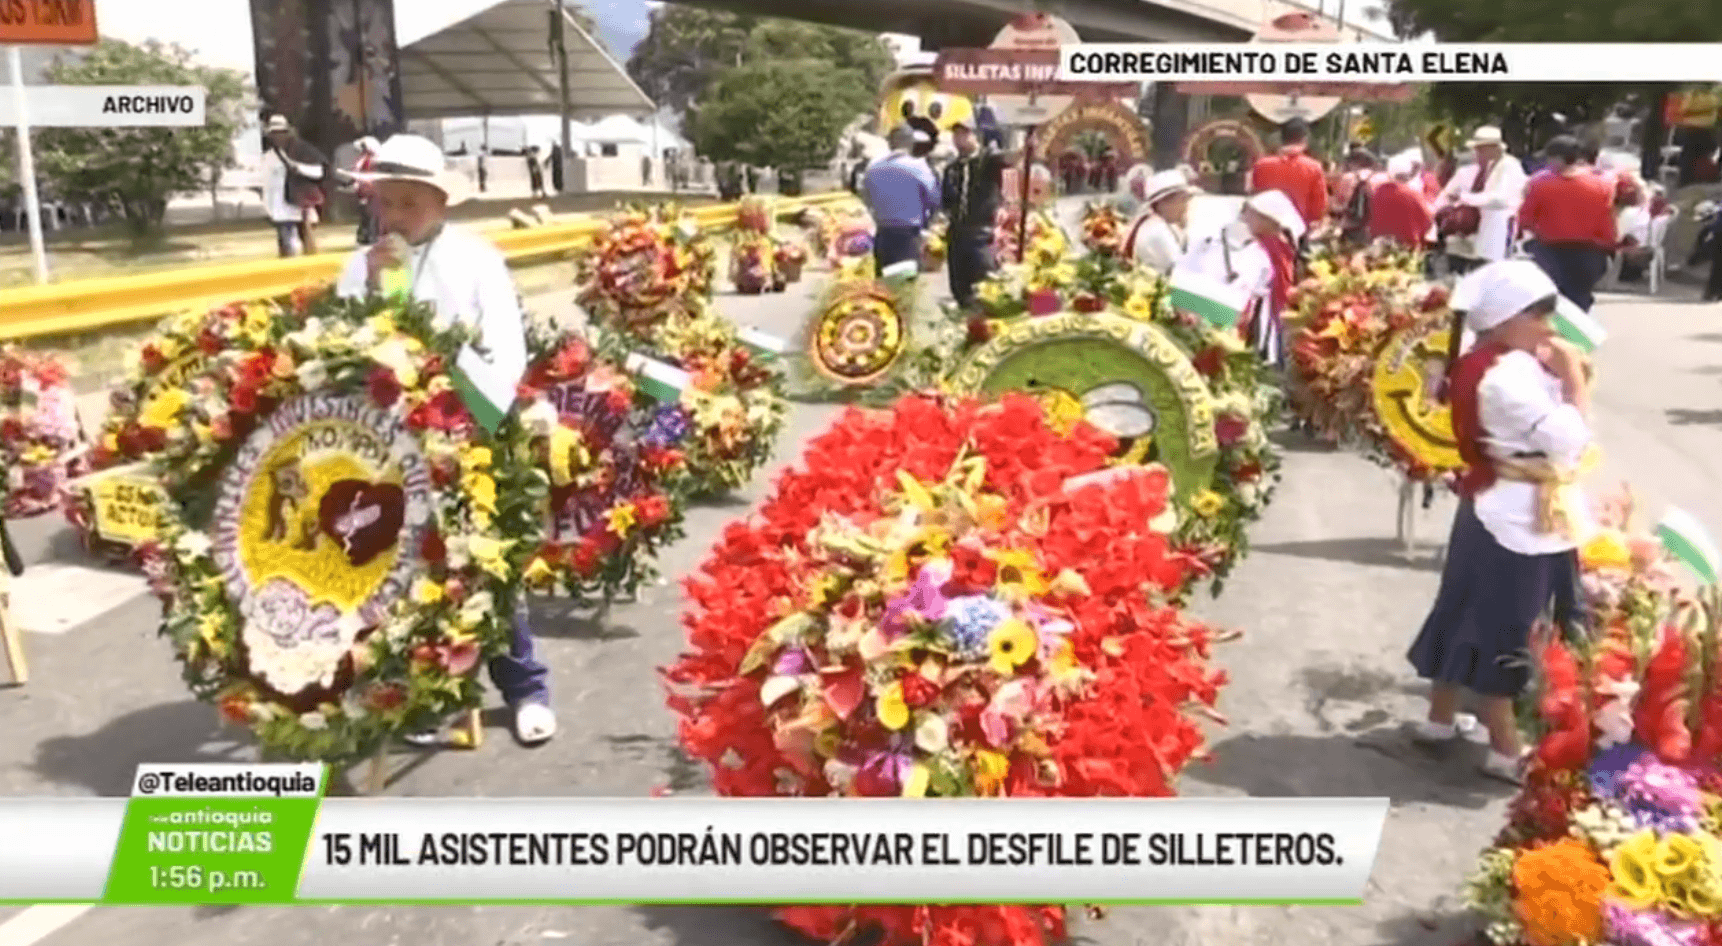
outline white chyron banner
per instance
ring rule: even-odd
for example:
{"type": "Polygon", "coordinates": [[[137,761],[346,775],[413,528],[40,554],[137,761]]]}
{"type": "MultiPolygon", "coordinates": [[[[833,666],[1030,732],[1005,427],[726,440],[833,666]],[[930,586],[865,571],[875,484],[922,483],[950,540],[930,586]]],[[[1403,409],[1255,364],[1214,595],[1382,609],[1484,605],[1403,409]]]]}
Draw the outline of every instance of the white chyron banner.
{"type": "MultiPolygon", "coordinates": [[[[1363,897],[1389,807],[1389,799],[403,799],[322,799],[297,884],[297,902],[477,902],[890,903],[1358,903],[1363,897]]],[[[0,799],[0,836],[19,842],[0,845],[0,899],[101,898],[126,801],[122,799],[0,799]]]]}
{"type": "MultiPolygon", "coordinates": [[[[195,86],[27,86],[26,117],[31,127],[200,127],[206,122],[206,89],[195,86]]],[[[10,126],[18,123],[15,95],[0,95],[0,123],[10,126]]]]}
{"type": "Polygon", "coordinates": [[[1371,83],[1492,81],[1500,82],[1687,83],[1722,81],[1715,43],[1392,43],[1151,44],[1085,43],[1061,46],[1059,81],[1070,82],[1273,80],[1286,82],[1371,83]]]}

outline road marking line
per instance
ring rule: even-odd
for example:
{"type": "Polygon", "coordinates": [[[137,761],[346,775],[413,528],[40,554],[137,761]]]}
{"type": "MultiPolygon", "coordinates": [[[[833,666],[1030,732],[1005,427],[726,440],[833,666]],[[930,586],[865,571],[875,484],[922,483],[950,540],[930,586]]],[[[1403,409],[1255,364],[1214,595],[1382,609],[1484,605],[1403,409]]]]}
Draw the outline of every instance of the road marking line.
{"type": "Polygon", "coordinates": [[[0,946],[32,946],[66,926],[94,908],[95,904],[53,904],[31,906],[0,925],[0,946]]]}

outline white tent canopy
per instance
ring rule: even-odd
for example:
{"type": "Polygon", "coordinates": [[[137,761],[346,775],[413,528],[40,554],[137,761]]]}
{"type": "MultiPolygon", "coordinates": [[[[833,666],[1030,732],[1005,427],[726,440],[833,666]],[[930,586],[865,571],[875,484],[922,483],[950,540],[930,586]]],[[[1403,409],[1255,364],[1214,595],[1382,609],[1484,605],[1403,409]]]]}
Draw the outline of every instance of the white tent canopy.
{"type": "MultiPolygon", "coordinates": [[[[557,9],[556,0],[501,0],[470,17],[399,49],[405,112],[414,119],[560,114],[559,69],[550,49],[550,26],[557,9]]],[[[568,58],[569,115],[586,119],[621,113],[647,115],[657,111],[653,103],[597,41],[583,31],[564,9],[564,40],[568,58]]]]}

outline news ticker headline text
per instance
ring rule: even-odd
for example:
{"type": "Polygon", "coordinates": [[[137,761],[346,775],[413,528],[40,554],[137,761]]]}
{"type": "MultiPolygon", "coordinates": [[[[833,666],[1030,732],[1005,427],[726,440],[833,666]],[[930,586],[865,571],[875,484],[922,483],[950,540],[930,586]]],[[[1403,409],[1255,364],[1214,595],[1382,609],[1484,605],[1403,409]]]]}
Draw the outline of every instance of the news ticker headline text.
{"type": "Polygon", "coordinates": [[[131,799],[0,799],[0,882],[0,902],[197,903],[1047,903],[1356,903],[1367,882],[1388,808],[1387,799],[872,799],[576,798],[530,799],[324,798],[319,766],[140,766],[131,799]]]}
{"type": "Polygon", "coordinates": [[[1188,82],[1252,80],[1359,83],[1460,82],[1694,82],[1722,80],[1722,65],[1711,43],[1293,43],[1263,42],[1246,44],[1086,43],[1061,47],[1058,79],[1067,82],[1173,81],[1188,82]]]}

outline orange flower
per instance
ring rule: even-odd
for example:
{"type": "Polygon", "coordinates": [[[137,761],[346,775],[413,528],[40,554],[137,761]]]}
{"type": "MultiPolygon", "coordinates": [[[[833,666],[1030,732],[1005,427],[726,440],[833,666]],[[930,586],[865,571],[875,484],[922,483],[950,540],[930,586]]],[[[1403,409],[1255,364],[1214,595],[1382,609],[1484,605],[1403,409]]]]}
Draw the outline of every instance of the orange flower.
{"type": "Polygon", "coordinates": [[[1575,946],[1600,940],[1604,933],[1602,896],[1610,882],[1610,872],[1583,842],[1567,839],[1520,855],[1514,866],[1512,880],[1517,893],[1516,909],[1530,946],[1575,946]]]}

